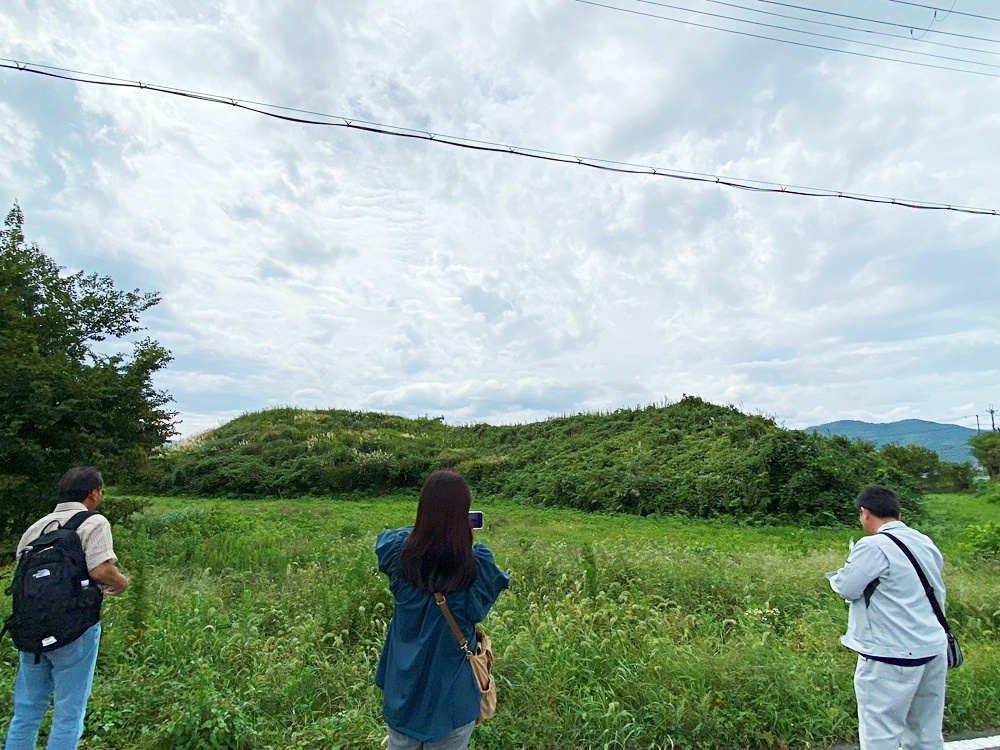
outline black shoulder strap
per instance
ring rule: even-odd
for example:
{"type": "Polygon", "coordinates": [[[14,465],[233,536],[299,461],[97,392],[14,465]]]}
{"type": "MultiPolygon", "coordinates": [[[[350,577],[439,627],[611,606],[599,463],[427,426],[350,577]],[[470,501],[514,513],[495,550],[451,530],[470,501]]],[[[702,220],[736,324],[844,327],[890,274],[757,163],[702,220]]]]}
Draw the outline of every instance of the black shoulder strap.
{"type": "Polygon", "coordinates": [[[40,533],[36,536],[34,541],[25,546],[25,551],[39,538],[45,534],[58,529],[77,530],[81,524],[93,515],[98,515],[97,511],[79,511],[62,525],[55,520],[50,521],[41,529],[40,533]],[[54,529],[50,528],[53,524],[57,524],[54,529]]]}
{"type": "Polygon", "coordinates": [[[946,633],[950,635],[950,630],[945,617],[936,598],[934,591],[921,567],[915,557],[905,544],[897,538],[887,532],[880,532],[880,534],[889,538],[900,548],[912,564],[915,569],[919,579],[930,602],[934,614],[946,633]]]}
{"type": "Polygon", "coordinates": [[[59,527],[68,530],[77,530],[82,523],[92,516],[98,515],[97,511],[80,511],[59,527]]]}

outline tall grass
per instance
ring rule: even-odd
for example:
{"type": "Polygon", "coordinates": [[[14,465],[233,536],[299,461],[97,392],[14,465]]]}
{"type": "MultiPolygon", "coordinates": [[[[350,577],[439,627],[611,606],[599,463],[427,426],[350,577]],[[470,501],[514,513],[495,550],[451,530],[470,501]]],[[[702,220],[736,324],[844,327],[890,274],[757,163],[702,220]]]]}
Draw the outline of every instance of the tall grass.
{"type": "MultiPolygon", "coordinates": [[[[566,510],[497,505],[486,507],[486,529],[477,533],[514,579],[485,624],[494,642],[500,705],[497,717],[475,731],[474,748],[820,748],[856,737],[852,655],[837,643],[847,615],[821,574],[842,564],[852,530],[751,527],[677,519],[594,515],[566,510]]],[[[392,604],[371,550],[377,530],[412,522],[415,500],[396,496],[375,502],[314,500],[237,503],[157,499],[127,527],[115,526],[116,548],[132,581],[128,593],[105,604],[104,635],[85,737],[91,750],[210,748],[377,748],[383,736],[379,692],[371,682],[392,604]]],[[[948,609],[968,661],[950,675],[946,727],[951,732],[989,728],[1000,715],[1000,567],[976,557],[962,544],[968,520],[992,521],[1000,509],[968,496],[931,497],[929,521],[947,555],[948,609]]],[[[0,718],[7,719],[16,656],[8,644],[0,681],[0,718]]]]}

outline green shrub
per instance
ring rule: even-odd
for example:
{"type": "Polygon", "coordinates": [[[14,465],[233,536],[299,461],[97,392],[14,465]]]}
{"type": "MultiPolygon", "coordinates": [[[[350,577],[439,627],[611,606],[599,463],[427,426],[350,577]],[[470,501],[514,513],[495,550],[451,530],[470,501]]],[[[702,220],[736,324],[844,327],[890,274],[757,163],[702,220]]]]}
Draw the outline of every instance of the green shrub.
{"type": "Polygon", "coordinates": [[[1000,561],[1000,523],[988,522],[980,525],[971,525],[967,527],[965,535],[966,539],[966,545],[974,557],[984,560],[1000,561]]]}
{"type": "Polygon", "coordinates": [[[110,496],[104,498],[100,505],[100,511],[112,525],[131,526],[133,515],[141,513],[150,507],[151,501],[145,498],[136,498],[125,496],[110,496]]]}
{"type": "Polygon", "coordinates": [[[719,407],[692,396],[674,404],[557,418],[527,425],[451,427],[436,419],[412,420],[385,414],[338,411],[306,411],[284,408],[243,415],[230,423],[162,452],[156,459],[157,473],[146,485],[150,491],[211,497],[260,498],[357,492],[373,494],[418,490],[430,470],[449,466],[465,474],[478,495],[511,498],[537,505],[645,515],[676,513],[694,517],[734,517],[751,523],[792,522],[815,525],[855,522],[853,497],[866,484],[890,484],[900,495],[909,518],[919,518],[923,508],[915,482],[867,443],[779,428],[771,419],[743,414],[732,406],[719,407]]]}
{"type": "Polygon", "coordinates": [[[990,481],[981,482],[977,488],[977,494],[986,501],[992,503],[1000,503],[1000,481],[996,480],[988,480],[990,481]]]}

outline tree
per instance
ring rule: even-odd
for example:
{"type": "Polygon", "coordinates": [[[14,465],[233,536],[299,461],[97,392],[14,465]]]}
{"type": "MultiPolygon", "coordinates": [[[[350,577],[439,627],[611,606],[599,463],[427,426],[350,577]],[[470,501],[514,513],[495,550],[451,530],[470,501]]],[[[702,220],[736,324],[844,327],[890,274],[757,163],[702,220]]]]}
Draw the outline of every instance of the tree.
{"type": "Polygon", "coordinates": [[[979,433],[968,440],[974,457],[986,471],[991,480],[1000,479],[1000,432],[992,431],[979,433]]]}
{"type": "Polygon", "coordinates": [[[970,489],[974,471],[969,463],[960,464],[942,461],[936,452],[922,445],[912,444],[903,446],[892,443],[881,446],[879,451],[887,464],[910,476],[918,487],[924,492],[956,492],[970,489]]]}
{"type": "Polygon", "coordinates": [[[886,462],[912,477],[917,483],[926,487],[935,485],[938,481],[941,469],[941,461],[937,453],[924,446],[913,444],[903,446],[891,443],[882,446],[879,450],[886,462]]]}
{"type": "Polygon", "coordinates": [[[56,479],[71,465],[92,464],[99,467],[110,482],[143,470],[148,454],[173,434],[174,413],[165,408],[172,398],[153,387],[152,376],[172,359],[168,351],[148,337],[135,342],[130,357],[119,352],[105,353],[104,341],[126,337],[143,330],[138,322],[140,314],[159,302],[159,294],[118,291],[110,277],[80,272],[67,275],[33,243],[25,243],[22,211],[16,203],[8,214],[0,234],[0,537],[19,531],[34,516],[52,507],[56,479]]]}

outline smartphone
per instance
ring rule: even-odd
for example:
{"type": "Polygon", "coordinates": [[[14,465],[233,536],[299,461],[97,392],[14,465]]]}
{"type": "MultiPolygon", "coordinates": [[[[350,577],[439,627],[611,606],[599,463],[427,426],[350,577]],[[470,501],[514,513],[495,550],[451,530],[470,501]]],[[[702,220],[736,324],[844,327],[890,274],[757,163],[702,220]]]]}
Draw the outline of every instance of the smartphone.
{"type": "Polygon", "coordinates": [[[471,528],[475,529],[479,529],[483,528],[483,511],[469,511],[469,523],[471,528]]]}

